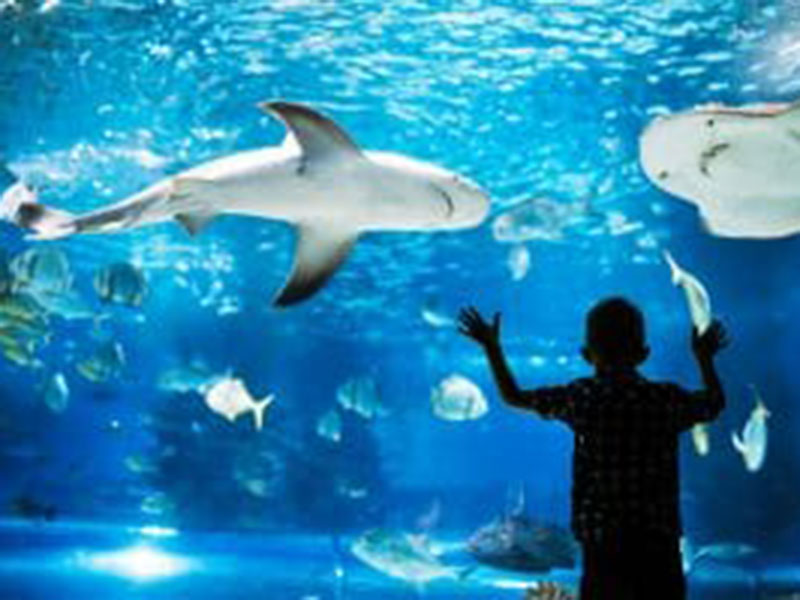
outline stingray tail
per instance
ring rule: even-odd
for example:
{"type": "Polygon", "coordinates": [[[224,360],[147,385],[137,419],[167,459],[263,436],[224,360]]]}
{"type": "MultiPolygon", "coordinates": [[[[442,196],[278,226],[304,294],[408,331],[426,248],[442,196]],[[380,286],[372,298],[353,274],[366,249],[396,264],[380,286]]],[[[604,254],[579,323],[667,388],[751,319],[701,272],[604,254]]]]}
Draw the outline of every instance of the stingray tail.
{"type": "Polygon", "coordinates": [[[76,232],[77,228],[74,217],[71,213],[51,208],[38,202],[38,194],[31,188],[19,181],[6,190],[0,198],[0,219],[7,221],[32,232],[26,237],[30,239],[55,239],[68,236],[76,232]]]}

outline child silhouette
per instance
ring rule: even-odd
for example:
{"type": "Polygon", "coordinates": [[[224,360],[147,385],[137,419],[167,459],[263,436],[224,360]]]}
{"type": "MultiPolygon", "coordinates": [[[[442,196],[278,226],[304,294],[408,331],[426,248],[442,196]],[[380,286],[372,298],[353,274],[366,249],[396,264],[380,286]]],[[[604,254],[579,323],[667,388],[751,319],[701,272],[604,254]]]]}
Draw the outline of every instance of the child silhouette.
{"type": "Polygon", "coordinates": [[[521,390],[507,364],[500,342],[500,313],[489,324],[474,307],[463,308],[459,316],[459,331],[479,343],[486,353],[503,400],[512,407],[532,411],[545,418],[563,420],[574,432],[572,503],[571,527],[582,548],[583,566],[580,589],[580,600],[643,600],[657,597],[666,600],[684,600],[687,594],[680,553],[681,524],[679,510],[678,435],[696,424],[714,420],[725,406],[725,395],[712,359],[728,342],[723,326],[717,321],[702,335],[693,330],[692,345],[705,388],[692,394],[674,383],[649,381],[636,370],[649,357],[643,314],[626,299],[615,297],[599,302],[587,315],[585,344],[581,351],[584,359],[594,367],[595,375],[558,386],[521,390]]]}

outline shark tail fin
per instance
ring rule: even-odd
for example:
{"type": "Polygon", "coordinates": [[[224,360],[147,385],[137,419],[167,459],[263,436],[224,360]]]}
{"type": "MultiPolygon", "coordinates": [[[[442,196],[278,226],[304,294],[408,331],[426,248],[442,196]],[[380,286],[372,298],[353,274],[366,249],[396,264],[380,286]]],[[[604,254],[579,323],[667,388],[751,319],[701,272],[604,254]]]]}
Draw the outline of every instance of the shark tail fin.
{"type": "Polygon", "coordinates": [[[32,230],[32,233],[25,237],[32,239],[55,239],[68,236],[76,232],[77,228],[74,222],[74,217],[71,213],[51,208],[38,202],[37,192],[20,181],[15,184],[5,191],[0,199],[0,219],[10,222],[22,228],[32,230]]]}
{"type": "Polygon", "coordinates": [[[260,401],[255,401],[253,408],[253,413],[256,431],[260,431],[263,427],[265,410],[274,400],[274,395],[270,395],[260,401]]]}

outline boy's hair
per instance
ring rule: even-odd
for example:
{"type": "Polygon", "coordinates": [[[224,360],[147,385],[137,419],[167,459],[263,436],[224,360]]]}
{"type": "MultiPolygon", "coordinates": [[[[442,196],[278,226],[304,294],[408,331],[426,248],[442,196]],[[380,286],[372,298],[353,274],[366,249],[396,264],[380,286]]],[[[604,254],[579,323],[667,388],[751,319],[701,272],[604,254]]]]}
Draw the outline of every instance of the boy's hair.
{"type": "Polygon", "coordinates": [[[645,327],[642,312],[632,303],[621,297],[612,297],[599,302],[589,311],[586,321],[586,344],[603,361],[619,364],[637,364],[646,358],[645,327]]]}

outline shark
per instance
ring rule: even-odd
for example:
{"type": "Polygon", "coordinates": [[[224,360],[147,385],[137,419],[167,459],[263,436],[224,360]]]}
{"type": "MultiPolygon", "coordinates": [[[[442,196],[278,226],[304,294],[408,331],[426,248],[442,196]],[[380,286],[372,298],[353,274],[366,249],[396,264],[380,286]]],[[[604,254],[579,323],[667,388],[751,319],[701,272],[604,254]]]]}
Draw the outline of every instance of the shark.
{"type": "Polygon", "coordinates": [[[35,194],[17,189],[0,203],[0,216],[30,231],[32,239],[51,240],[79,234],[105,234],[171,221],[177,222],[193,237],[220,215],[232,214],[287,222],[296,228],[294,259],[289,277],[272,302],[281,308],[304,301],[319,291],[342,264],[361,235],[370,232],[424,232],[476,228],[488,217],[490,198],[478,185],[460,174],[398,153],[363,150],[336,122],[307,105],[283,100],[260,103],[259,108],[282,122],[288,131],[282,145],[245,151],[212,160],[166,178],[117,203],[78,215],[41,204],[35,194]]]}
{"type": "Polygon", "coordinates": [[[731,107],[717,104],[707,105],[655,119],[646,127],[640,137],[639,158],[642,169],[649,180],[658,188],[697,207],[709,233],[721,237],[759,239],[788,237],[800,233],[800,195],[795,167],[800,159],[800,102],[731,107]]]}

